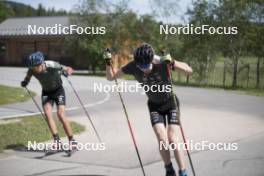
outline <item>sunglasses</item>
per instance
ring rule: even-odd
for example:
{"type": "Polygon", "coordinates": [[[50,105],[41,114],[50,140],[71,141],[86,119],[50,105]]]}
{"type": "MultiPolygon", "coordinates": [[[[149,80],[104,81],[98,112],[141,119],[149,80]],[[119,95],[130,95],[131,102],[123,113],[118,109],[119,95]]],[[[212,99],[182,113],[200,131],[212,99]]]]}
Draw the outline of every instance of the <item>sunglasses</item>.
{"type": "Polygon", "coordinates": [[[141,69],[148,69],[153,65],[151,63],[147,64],[143,64],[137,63],[137,67],[141,69]]]}

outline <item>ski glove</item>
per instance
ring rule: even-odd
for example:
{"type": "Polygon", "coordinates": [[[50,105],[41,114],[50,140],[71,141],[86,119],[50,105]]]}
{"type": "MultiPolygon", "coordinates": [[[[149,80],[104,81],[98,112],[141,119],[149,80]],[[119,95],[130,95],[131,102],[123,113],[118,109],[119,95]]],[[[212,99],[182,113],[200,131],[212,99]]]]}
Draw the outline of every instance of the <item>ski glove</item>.
{"type": "Polygon", "coordinates": [[[111,63],[112,55],[109,48],[107,48],[103,55],[103,57],[107,65],[110,65],[111,63]]]}
{"type": "Polygon", "coordinates": [[[70,76],[69,75],[67,71],[66,70],[62,70],[62,75],[66,77],[70,76]]]}
{"type": "Polygon", "coordinates": [[[24,80],[24,81],[21,82],[21,86],[24,87],[26,87],[28,84],[28,82],[24,80]]]}
{"type": "Polygon", "coordinates": [[[165,62],[170,63],[172,62],[172,58],[170,54],[163,54],[165,55],[161,56],[161,60],[165,62]]]}

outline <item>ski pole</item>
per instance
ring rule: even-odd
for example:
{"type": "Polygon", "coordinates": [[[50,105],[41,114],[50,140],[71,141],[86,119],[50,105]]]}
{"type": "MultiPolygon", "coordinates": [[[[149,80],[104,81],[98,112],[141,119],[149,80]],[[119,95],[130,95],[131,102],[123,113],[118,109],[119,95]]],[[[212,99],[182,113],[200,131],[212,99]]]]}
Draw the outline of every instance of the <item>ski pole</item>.
{"type": "MultiPolygon", "coordinates": [[[[146,176],[143,164],[142,163],[142,162],[139,152],[135,138],[132,128],[128,115],[126,107],[121,94],[118,90],[118,94],[123,108],[123,110],[125,114],[129,129],[133,142],[137,155],[142,171],[143,175],[146,176]]],[[[116,76],[115,78],[115,74],[114,76],[114,80],[117,87],[118,86],[118,82],[116,76]]],[[[114,70],[112,64],[110,62],[110,65],[113,75],[114,73],[114,70]]],[[[110,50],[108,49],[105,51],[110,52],[110,50]]]]}
{"type": "Polygon", "coordinates": [[[66,78],[69,84],[73,90],[75,95],[76,95],[76,96],[78,100],[81,105],[81,106],[90,122],[99,141],[99,142],[103,142],[102,141],[93,123],[91,118],[84,105],[80,97],[77,92],[72,83],[69,79],[67,74],[64,74],[64,75],[66,78]]]}
{"type": "Polygon", "coordinates": [[[41,114],[41,116],[45,119],[46,119],[45,116],[42,111],[40,107],[31,93],[27,87],[25,87],[26,90],[28,94],[29,94],[35,105],[41,114]]]}
{"type": "MultiPolygon", "coordinates": [[[[189,152],[187,144],[185,135],[182,124],[180,119],[179,118],[179,123],[180,129],[182,136],[184,142],[188,157],[191,167],[192,171],[194,176],[196,176],[195,171],[191,157],[190,153],[189,152]]],[[[173,83],[172,81],[173,79],[171,71],[171,66],[169,62],[167,65],[167,70],[171,86],[172,86],[172,92],[171,90],[173,97],[174,103],[177,104],[176,99],[174,95],[173,87],[173,83]]],[[[163,54],[165,54],[164,51],[163,54]]]]}
{"type": "Polygon", "coordinates": [[[27,87],[24,87],[31,98],[35,105],[39,111],[41,115],[48,125],[49,126],[46,116],[42,111],[40,107],[35,99],[27,87]]]}

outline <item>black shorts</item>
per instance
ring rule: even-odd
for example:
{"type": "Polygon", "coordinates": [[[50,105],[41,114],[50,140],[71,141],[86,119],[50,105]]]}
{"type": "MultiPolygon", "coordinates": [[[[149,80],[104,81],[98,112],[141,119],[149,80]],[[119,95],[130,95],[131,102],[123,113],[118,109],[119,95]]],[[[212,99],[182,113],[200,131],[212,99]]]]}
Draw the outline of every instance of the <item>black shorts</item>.
{"type": "Polygon", "coordinates": [[[175,102],[173,97],[171,97],[167,102],[160,104],[156,104],[150,101],[148,101],[148,106],[150,114],[150,118],[152,126],[158,123],[164,123],[165,127],[167,123],[170,124],[174,124],[178,125],[179,124],[180,112],[180,105],[177,96],[175,96],[175,100],[176,100],[175,102]]]}
{"type": "Polygon", "coordinates": [[[42,103],[43,107],[46,103],[51,103],[52,107],[54,105],[54,101],[58,107],[58,105],[64,105],[66,104],[66,100],[64,88],[61,86],[53,91],[45,92],[47,91],[42,91],[42,103]]]}

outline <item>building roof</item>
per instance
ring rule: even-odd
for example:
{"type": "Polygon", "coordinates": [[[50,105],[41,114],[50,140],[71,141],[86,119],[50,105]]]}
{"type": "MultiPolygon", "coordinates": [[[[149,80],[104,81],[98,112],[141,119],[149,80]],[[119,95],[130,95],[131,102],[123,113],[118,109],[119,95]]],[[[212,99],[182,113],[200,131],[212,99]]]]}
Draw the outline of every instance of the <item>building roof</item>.
{"type": "MultiPolygon", "coordinates": [[[[23,36],[32,36],[36,35],[37,36],[42,35],[40,36],[51,35],[56,35],[53,33],[46,33],[42,34],[38,33],[34,34],[28,32],[28,26],[34,27],[35,24],[36,28],[42,27],[46,29],[46,27],[54,27],[55,25],[68,26],[69,26],[70,22],[69,17],[65,16],[44,16],[42,17],[25,17],[9,18],[4,21],[0,24],[0,37],[23,36]]],[[[64,35],[62,34],[55,34],[58,35],[64,35]]]]}

